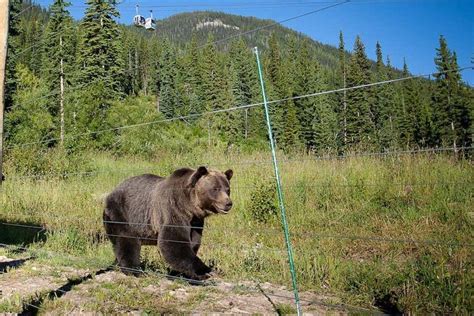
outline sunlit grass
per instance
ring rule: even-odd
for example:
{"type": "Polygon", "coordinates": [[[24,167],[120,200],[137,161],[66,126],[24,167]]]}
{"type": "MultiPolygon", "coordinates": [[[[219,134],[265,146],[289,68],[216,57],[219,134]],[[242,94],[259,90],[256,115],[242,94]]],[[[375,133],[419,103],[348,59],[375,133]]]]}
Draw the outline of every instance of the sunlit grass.
{"type": "MultiPolygon", "coordinates": [[[[365,306],[375,304],[404,311],[459,312],[465,313],[474,310],[470,294],[474,285],[472,274],[474,169],[469,161],[455,159],[447,155],[421,155],[384,158],[357,157],[340,160],[316,160],[304,155],[282,157],[280,166],[298,280],[301,289],[332,293],[342,297],[348,302],[365,306]]],[[[131,157],[115,158],[105,153],[92,153],[85,156],[93,173],[65,178],[23,179],[13,177],[3,185],[0,200],[0,221],[40,225],[47,229],[45,241],[34,244],[33,248],[61,254],[57,256],[40,256],[41,260],[62,264],[74,264],[82,266],[103,267],[114,262],[111,248],[105,237],[101,221],[103,197],[125,178],[145,172],[167,175],[180,166],[196,166],[209,161],[209,153],[193,157],[162,157],[154,162],[131,157]],[[80,257],[84,260],[71,260],[68,256],[80,257]]],[[[229,215],[210,217],[205,230],[201,254],[206,261],[215,266],[224,278],[231,280],[253,279],[291,285],[286,251],[279,215],[258,222],[250,203],[261,181],[272,181],[273,171],[268,153],[216,155],[209,167],[222,170],[233,168],[232,191],[234,207],[229,215]]],[[[167,273],[156,247],[144,247],[142,257],[148,267],[167,273]]]]}

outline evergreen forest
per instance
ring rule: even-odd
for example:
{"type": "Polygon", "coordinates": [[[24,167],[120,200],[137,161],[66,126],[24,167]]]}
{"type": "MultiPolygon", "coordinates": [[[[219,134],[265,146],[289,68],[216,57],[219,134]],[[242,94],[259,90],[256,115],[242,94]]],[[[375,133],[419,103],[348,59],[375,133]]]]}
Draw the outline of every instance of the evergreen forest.
{"type": "Polygon", "coordinates": [[[8,53],[5,133],[8,146],[36,143],[41,148],[63,147],[72,152],[89,148],[119,152],[148,153],[156,149],[151,131],[136,132],[128,142],[118,141],[127,132],[121,126],[169,120],[206,133],[210,130],[229,146],[244,144],[258,146],[267,140],[262,105],[214,114],[205,113],[260,103],[262,99],[258,81],[255,57],[251,49],[256,44],[263,53],[264,77],[269,100],[274,132],[278,148],[286,152],[297,151],[341,154],[353,150],[387,151],[437,147],[469,147],[472,143],[473,89],[462,81],[456,53],[449,49],[447,39],[440,35],[438,49],[432,53],[438,74],[357,89],[346,88],[412,76],[407,61],[402,69],[392,68],[389,55],[384,55],[381,43],[366,43],[358,36],[353,44],[345,42],[342,30],[339,34],[339,47],[331,47],[317,42],[304,35],[281,26],[222,41],[232,35],[266,25],[269,21],[213,12],[200,12],[179,14],[158,22],[156,31],[150,32],[115,22],[119,14],[111,1],[87,0],[84,18],[76,22],[70,15],[67,1],[58,0],[49,8],[42,8],[27,1],[13,0],[11,7],[8,53]],[[303,95],[338,89],[342,91],[309,97],[296,98],[303,95]],[[367,50],[376,50],[376,61],[368,60],[367,50]],[[217,21],[222,24],[209,26],[208,21],[217,21]],[[30,9],[19,14],[22,10],[32,5],[30,9]]]}

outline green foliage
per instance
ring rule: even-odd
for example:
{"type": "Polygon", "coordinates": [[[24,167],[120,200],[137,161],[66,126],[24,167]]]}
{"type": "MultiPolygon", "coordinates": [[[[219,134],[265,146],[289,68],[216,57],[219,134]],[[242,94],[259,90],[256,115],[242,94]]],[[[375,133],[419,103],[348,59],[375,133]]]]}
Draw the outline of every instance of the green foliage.
{"type": "Polygon", "coordinates": [[[278,315],[293,315],[297,313],[297,312],[294,306],[289,304],[282,303],[278,303],[277,305],[276,303],[276,310],[278,315]]]}
{"type": "MultiPolygon", "coordinates": [[[[373,142],[374,138],[374,126],[370,111],[369,94],[368,89],[355,89],[347,91],[347,138],[349,144],[369,144],[373,142]]],[[[370,73],[370,63],[365,52],[365,46],[357,35],[354,46],[354,52],[348,66],[347,86],[352,87],[370,83],[371,74],[370,73]]]]}
{"type": "MultiPolygon", "coordinates": [[[[474,281],[471,276],[472,265],[470,246],[473,238],[471,208],[473,170],[468,160],[455,160],[449,155],[420,154],[393,158],[357,157],[346,160],[303,160],[304,156],[295,156],[297,163],[286,162],[281,168],[289,224],[295,255],[295,263],[300,289],[332,294],[337,303],[369,307],[374,304],[393,312],[467,314],[472,310],[470,290],[474,281]],[[399,241],[406,239],[416,241],[434,241],[430,243],[399,241]]],[[[0,217],[9,222],[24,222],[26,218],[31,225],[45,225],[48,229],[48,238],[31,247],[54,251],[57,255],[38,258],[47,264],[99,269],[108,266],[114,258],[110,244],[103,236],[101,196],[127,177],[147,172],[166,175],[180,166],[197,166],[206,153],[195,150],[184,153],[166,153],[159,157],[142,159],[128,155],[123,157],[97,152],[88,152],[81,158],[89,163],[92,170],[108,171],[81,177],[69,177],[65,179],[46,177],[40,181],[14,178],[17,174],[9,167],[0,202],[0,217]],[[78,259],[71,259],[69,253],[78,259]]],[[[262,205],[276,205],[274,182],[263,176],[272,173],[271,164],[232,164],[222,155],[214,154],[213,165],[228,165],[236,172],[232,182],[233,209],[228,215],[211,217],[207,222],[201,253],[205,262],[213,260],[229,282],[252,279],[292,286],[281,229],[274,210],[263,222],[253,217],[250,212],[252,202],[259,187],[267,204],[258,202],[255,209],[261,211],[262,205]],[[258,183],[254,188],[248,183],[258,183]]],[[[165,264],[154,247],[144,247],[146,266],[164,272],[165,264]]],[[[243,161],[253,161],[268,157],[267,151],[237,156],[243,161]]],[[[7,161],[10,167],[15,163],[8,152],[7,161]]]]}
{"type": "Polygon", "coordinates": [[[249,204],[247,208],[247,212],[253,220],[256,220],[257,222],[266,223],[271,221],[278,217],[278,203],[276,199],[276,186],[274,181],[259,180],[256,185],[255,188],[251,194],[249,204]]]}
{"type": "Polygon", "coordinates": [[[17,145],[35,142],[41,142],[50,143],[46,141],[54,136],[53,131],[54,127],[53,120],[47,100],[44,97],[48,92],[46,84],[43,80],[34,75],[26,66],[19,64],[16,70],[16,90],[13,96],[14,105],[6,115],[5,129],[8,131],[7,143],[17,145]]]}
{"type": "Polygon", "coordinates": [[[446,39],[441,35],[439,40],[440,46],[437,50],[435,61],[439,73],[435,75],[435,85],[436,89],[432,95],[432,104],[434,111],[434,123],[435,139],[437,144],[453,146],[468,146],[472,140],[469,131],[472,125],[472,122],[469,110],[470,105],[469,98],[465,98],[464,90],[461,84],[461,77],[455,52],[451,52],[447,46],[446,39]]]}
{"type": "Polygon", "coordinates": [[[122,82],[123,74],[123,62],[121,52],[123,48],[120,39],[120,30],[114,18],[119,17],[119,13],[111,2],[106,0],[87,0],[87,7],[84,18],[81,23],[81,36],[78,51],[78,75],[77,84],[91,84],[96,81],[100,81],[103,86],[103,94],[100,103],[120,96],[123,90],[122,82]]]}
{"type": "MultiPolygon", "coordinates": [[[[159,110],[168,119],[184,116],[183,122],[197,128],[205,128],[229,145],[258,144],[267,138],[262,106],[199,117],[200,113],[261,102],[255,59],[249,48],[253,42],[261,43],[268,100],[287,99],[270,104],[270,113],[277,147],[288,153],[304,149],[308,152],[347,152],[355,150],[391,150],[443,145],[467,146],[471,143],[472,119],[472,89],[461,82],[459,72],[436,76],[434,84],[424,79],[408,80],[398,84],[387,84],[361,89],[353,89],[336,94],[290,99],[305,94],[409,76],[408,66],[403,73],[383,62],[382,47],[377,43],[375,64],[367,59],[364,45],[358,36],[352,55],[346,51],[341,31],[339,49],[324,46],[302,35],[280,27],[263,32],[254,38],[242,38],[222,45],[213,43],[215,36],[222,35],[230,30],[204,26],[185,35],[174,28],[174,35],[168,25],[160,25],[160,32],[151,36],[143,30],[117,25],[115,18],[118,13],[111,1],[89,1],[84,19],[79,23],[73,22],[67,10],[68,2],[56,0],[48,13],[33,5],[28,15],[12,16],[7,87],[7,117],[20,100],[31,98],[35,106],[31,108],[37,117],[45,109],[43,126],[32,126],[23,118],[12,128],[26,131],[25,136],[40,128],[33,141],[47,137],[57,139],[61,130],[59,92],[60,61],[63,60],[65,84],[65,119],[66,147],[75,150],[89,148],[118,150],[120,133],[113,129],[129,122],[112,119],[114,107],[122,107],[114,101],[127,97],[155,96],[146,100],[136,100],[148,109],[159,110]],[[23,75],[13,67],[20,63],[26,66],[40,82],[44,93],[34,89],[31,95],[15,93],[23,75]],[[41,43],[30,50],[23,42],[41,36],[41,43]],[[190,39],[184,47],[183,37],[190,39]],[[15,52],[25,49],[18,57],[15,52]],[[38,35],[41,29],[45,30],[43,35],[38,35]],[[38,94],[45,96],[37,100],[38,94]]],[[[177,23],[184,28],[189,27],[190,20],[220,17],[224,23],[245,28],[261,21],[218,13],[200,12],[192,15],[184,14],[169,19],[165,23],[177,23]]],[[[458,69],[455,53],[448,50],[446,41],[442,39],[436,62],[439,71],[458,69]]],[[[12,11],[23,8],[19,3],[12,1],[12,11]]],[[[136,152],[148,147],[139,145],[129,152],[136,152]]],[[[19,117],[31,111],[15,111],[19,117]]],[[[17,131],[9,131],[9,140],[17,131]]],[[[48,146],[57,144],[55,139],[48,146]]],[[[25,106],[18,104],[17,109],[25,106]]]]}
{"type": "Polygon", "coordinates": [[[172,118],[181,115],[185,115],[185,113],[180,113],[182,108],[178,102],[178,94],[177,81],[178,77],[177,68],[176,54],[169,41],[165,40],[163,44],[160,61],[159,74],[159,80],[158,84],[159,90],[159,111],[167,118],[172,118]]]}
{"type": "Polygon", "coordinates": [[[92,148],[111,149],[115,142],[113,128],[119,126],[106,119],[114,105],[113,101],[105,99],[109,89],[104,81],[99,81],[80,90],[75,90],[67,95],[67,101],[65,109],[66,123],[65,147],[77,150],[88,148],[92,148]]]}
{"type": "Polygon", "coordinates": [[[91,170],[89,165],[84,157],[69,153],[65,150],[59,147],[57,148],[45,149],[38,146],[33,146],[23,147],[19,146],[8,150],[7,155],[8,159],[5,163],[5,169],[9,173],[26,176],[40,176],[45,175],[62,178],[66,178],[68,174],[87,172],[91,170]]]}
{"type": "MultiPolygon", "coordinates": [[[[76,27],[70,14],[67,8],[71,3],[63,0],[55,0],[50,9],[50,16],[46,28],[44,36],[44,45],[42,45],[43,52],[41,58],[41,77],[46,80],[50,91],[59,91],[61,71],[61,60],[63,61],[64,69],[63,74],[69,77],[74,69],[75,48],[77,44],[75,35],[76,27]]],[[[59,103],[59,97],[57,93],[52,99],[59,103]]]]}
{"type": "MultiPolygon", "coordinates": [[[[357,37],[352,55],[346,51],[341,31],[339,50],[310,40],[306,37],[278,26],[271,34],[264,30],[257,35],[220,45],[212,42],[233,29],[196,29],[191,42],[186,29],[207,17],[222,17],[224,23],[246,29],[265,22],[256,19],[206,12],[180,15],[161,22],[159,33],[151,35],[136,29],[117,25],[114,19],[118,13],[108,0],[89,0],[85,18],[79,23],[70,20],[64,1],[56,0],[50,15],[33,5],[31,15],[16,15],[22,8],[20,1],[12,1],[12,22],[10,26],[6,123],[7,157],[5,167],[8,181],[3,185],[0,212],[4,218],[37,220],[55,230],[44,244],[54,250],[98,256],[106,263],[111,257],[110,248],[95,237],[103,230],[100,220],[101,206],[95,197],[110,190],[125,177],[152,170],[164,175],[181,166],[194,166],[206,160],[211,165],[233,164],[228,160],[256,161],[268,156],[268,145],[262,107],[180,119],[175,117],[261,102],[254,56],[249,49],[252,44],[261,47],[269,100],[283,99],[310,93],[409,76],[408,65],[404,72],[394,69],[387,60],[384,66],[381,44],[376,45],[376,64],[368,60],[363,42],[357,37]],[[57,146],[57,109],[58,61],[62,57],[65,63],[66,85],[65,98],[66,136],[64,149],[57,146]],[[109,172],[89,177],[63,179],[69,173],[97,170],[109,172]],[[50,175],[46,181],[13,180],[16,175],[50,175]],[[40,43],[29,51],[28,45],[34,39],[40,43]],[[57,41],[60,34],[64,35],[63,50],[57,41]],[[66,210],[72,219],[61,218],[66,210]]],[[[357,159],[286,165],[283,169],[290,221],[296,246],[297,272],[303,288],[328,289],[344,296],[349,302],[386,304],[403,312],[468,313],[472,310],[469,293],[472,283],[468,246],[413,245],[307,237],[313,234],[400,237],[471,243],[472,235],[470,168],[467,162],[455,162],[449,157],[425,157],[421,159],[357,159]]],[[[369,146],[377,150],[445,145],[467,146],[472,143],[473,89],[461,82],[455,53],[449,50],[445,39],[441,38],[435,62],[440,71],[455,71],[437,75],[434,81],[420,79],[339,93],[337,97],[324,95],[272,103],[270,107],[278,148],[295,158],[308,159],[295,153],[303,147],[309,152],[348,152],[369,146]]],[[[277,274],[283,284],[289,280],[286,258],[266,245],[281,250],[282,238],[271,231],[278,215],[274,181],[261,180],[272,171],[268,165],[246,163],[236,174],[235,206],[237,215],[212,219],[210,226],[229,224],[239,232],[209,229],[209,239],[230,247],[224,251],[203,248],[206,259],[215,257],[230,278],[255,277],[273,281],[277,274]],[[253,181],[255,188],[242,192],[253,181]],[[243,244],[252,248],[242,251],[243,244]]]]}
{"type": "Polygon", "coordinates": [[[113,105],[109,111],[106,121],[112,126],[137,125],[141,127],[120,129],[115,132],[113,149],[116,153],[124,155],[137,155],[149,158],[155,158],[168,154],[166,153],[184,154],[193,151],[197,152],[206,150],[207,144],[207,132],[198,126],[190,126],[184,122],[175,121],[173,122],[163,122],[166,120],[164,116],[156,111],[150,97],[135,98],[131,97],[122,102],[118,102],[113,105]]]}

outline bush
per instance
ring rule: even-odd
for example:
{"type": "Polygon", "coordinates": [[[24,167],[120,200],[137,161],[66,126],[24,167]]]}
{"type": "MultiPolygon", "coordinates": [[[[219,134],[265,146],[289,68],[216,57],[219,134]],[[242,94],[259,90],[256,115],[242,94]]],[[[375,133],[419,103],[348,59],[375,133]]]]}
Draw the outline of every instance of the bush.
{"type": "Polygon", "coordinates": [[[251,194],[250,202],[248,207],[248,211],[252,219],[262,223],[266,223],[277,217],[278,213],[278,203],[276,197],[276,187],[274,181],[265,180],[257,183],[256,188],[251,194]]]}
{"type": "Polygon", "coordinates": [[[22,176],[40,176],[49,175],[64,178],[70,173],[74,173],[91,171],[91,168],[86,161],[86,159],[78,155],[70,154],[63,148],[54,148],[48,149],[37,147],[18,147],[9,150],[6,154],[5,169],[7,174],[14,174],[22,176]]]}

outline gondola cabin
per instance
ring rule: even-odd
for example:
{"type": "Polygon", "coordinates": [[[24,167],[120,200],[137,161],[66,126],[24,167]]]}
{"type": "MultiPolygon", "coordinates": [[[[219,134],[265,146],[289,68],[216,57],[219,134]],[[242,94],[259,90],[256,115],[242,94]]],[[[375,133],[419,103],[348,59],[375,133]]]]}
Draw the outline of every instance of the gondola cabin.
{"type": "Polygon", "coordinates": [[[142,16],[139,14],[138,5],[136,5],[136,14],[133,19],[134,25],[138,27],[145,27],[146,25],[146,19],[142,16]]]}
{"type": "Polygon", "coordinates": [[[150,17],[146,19],[145,24],[145,29],[152,31],[156,29],[156,21],[154,20],[152,11],[150,9],[150,17]]]}
{"type": "Polygon", "coordinates": [[[134,25],[138,27],[145,27],[146,25],[146,20],[143,16],[139,15],[135,15],[134,18],[134,25]]]}

